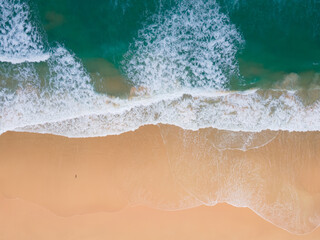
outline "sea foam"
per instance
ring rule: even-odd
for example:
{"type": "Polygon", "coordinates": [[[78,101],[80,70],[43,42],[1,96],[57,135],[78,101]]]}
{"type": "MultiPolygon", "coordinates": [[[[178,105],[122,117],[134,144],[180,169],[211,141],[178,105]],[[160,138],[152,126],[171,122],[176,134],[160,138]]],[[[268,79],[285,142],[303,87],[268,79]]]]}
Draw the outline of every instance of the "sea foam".
{"type": "Polygon", "coordinates": [[[230,77],[238,72],[238,65],[235,57],[237,52],[244,42],[240,34],[225,14],[221,13],[219,5],[214,1],[198,1],[184,0],[171,10],[160,14],[155,15],[151,18],[151,22],[139,31],[138,36],[125,57],[124,63],[124,70],[129,79],[136,85],[147,87],[152,92],[164,92],[173,91],[180,87],[194,88],[195,87],[223,89],[228,85],[230,77]]]}
{"type": "Polygon", "coordinates": [[[32,22],[30,14],[30,7],[26,3],[21,0],[0,0],[0,62],[10,62],[15,64],[25,62],[39,62],[47,60],[49,58],[49,54],[45,52],[45,47],[43,43],[43,40],[38,27],[32,22]]]}
{"type": "MultiPolygon", "coordinates": [[[[139,99],[129,100],[103,100],[96,98],[98,103],[89,110],[85,109],[81,112],[75,103],[69,113],[65,112],[66,116],[62,114],[51,118],[39,111],[36,121],[30,117],[29,122],[24,122],[25,126],[16,124],[16,129],[13,125],[10,130],[50,133],[72,137],[88,137],[112,135],[134,130],[143,125],[152,124],[169,124],[178,126],[184,129],[196,130],[209,127],[224,130],[254,132],[259,132],[267,129],[276,131],[280,130],[297,131],[320,131],[320,108],[318,102],[310,106],[305,106],[297,93],[285,91],[271,91],[267,92],[259,91],[247,93],[239,92],[233,92],[219,94],[214,92],[205,94],[199,93],[176,93],[172,95],[162,95],[139,99]]],[[[6,119],[2,119],[4,128],[7,123],[6,119]]],[[[17,121],[10,121],[11,124],[17,121]]]]}

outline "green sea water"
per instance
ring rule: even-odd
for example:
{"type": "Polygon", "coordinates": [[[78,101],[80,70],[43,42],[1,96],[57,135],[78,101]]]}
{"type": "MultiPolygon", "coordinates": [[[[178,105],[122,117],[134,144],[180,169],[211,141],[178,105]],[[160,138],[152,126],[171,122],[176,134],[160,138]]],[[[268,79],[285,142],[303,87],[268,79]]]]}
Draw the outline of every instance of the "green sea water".
{"type": "MultiPolygon", "coordinates": [[[[320,72],[320,2],[313,0],[279,0],[275,1],[245,0],[238,0],[232,1],[218,0],[222,12],[230,17],[231,23],[235,25],[245,41],[244,45],[237,54],[241,81],[237,79],[232,82],[231,89],[246,89],[254,87],[270,88],[277,82],[282,80],[285,75],[291,73],[296,73],[302,76],[300,84],[304,85],[312,80],[315,73],[320,72]]],[[[108,67],[113,66],[121,73],[121,63],[124,54],[128,51],[129,45],[133,43],[138,31],[146,24],[151,24],[150,17],[154,15],[161,14],[177,5],[177,1],[163,0],[99,0],[92,2],[84,0],[35,0],[34,4],[38,10],[41,22],[47,34],[49,42],[60,42],[73,51],[83,60],[89,71],[93,74],[105,74],[105,81],[110,81],[109,77],[115,75],[116,71],[110,69],[110,73],[102,68],[107,68],[100,62],[101,68],[95,67],[92,61],[96,59],[105,60],[108,67]]],[[[96,87],[102,91],[108,91],[102,82],[96,87]]]]}

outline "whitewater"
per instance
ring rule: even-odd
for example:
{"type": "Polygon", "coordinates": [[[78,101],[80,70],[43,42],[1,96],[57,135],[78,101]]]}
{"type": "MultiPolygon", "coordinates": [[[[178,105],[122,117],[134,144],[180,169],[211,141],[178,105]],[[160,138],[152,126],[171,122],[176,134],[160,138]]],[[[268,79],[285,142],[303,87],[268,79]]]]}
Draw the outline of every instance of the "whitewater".
{"type": "Polygon", "coordinates": [[[53,134],[71,137],[92,137],[119,134],[137,129],[141,126],[149,124],[169,124],[178,126],[184,129],[195,130],[209,127],[223,130],[253,132],[260,132],[264,130],[309,131],[320,131],[320,107],[319,102],[320,90],[315,84],[306,90],[295,84],[299,78],[297,74],[289,75],[282,81],[291,83],[292,88],[278,87],[267,89],[254,89],[243,91],[230,91],[230,80],[236,78],[242,81],[236,56],[245,46],[245,40],[240,31],[221,10],[216,1],[182,1],[176,7],[153,16],[149,20],[153,24],[143,24],[121,62],[121,71],[134,91],[125,98],[114,97],[95,92],[90,75],[78,57],[69,49],[60,43],[48,43],[47,38],[39,23],[31,15],[29,6],[24,1],[1,0],[0,27],[0,134],[9,131],[22,131],[53,134]]]}

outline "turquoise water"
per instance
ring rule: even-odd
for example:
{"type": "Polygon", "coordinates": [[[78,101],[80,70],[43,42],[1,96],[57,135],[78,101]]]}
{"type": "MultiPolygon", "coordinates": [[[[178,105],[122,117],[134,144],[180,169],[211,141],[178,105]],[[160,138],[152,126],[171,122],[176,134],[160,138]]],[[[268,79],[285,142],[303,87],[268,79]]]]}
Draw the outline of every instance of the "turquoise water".
{"type": "Polygon", "coordinates": [[[320,80],[320,0],[275,0],[269,1],[247,0],[228,1],[222,0],[166,0],[145,1],[141,0],[99,0],[94,2],[74,0],[0,0],[0,133],[10,130],[23,131],[48,132],[68,136],[98,136],[125,132],[146,124],[169,123],[188,129],[207,127],[238,131],[284,130],[297,131],[320,130],[319,84],[320,80]]]}
{"type": "MultiPolygon", "coordinates": [[[[245,41],[245,45],[237,55],[240,72],[244,82],[232,85],[233,90],[265,85],[269,86],[272,82],[280,80],[277,73],[300,73],[312,71],[319,72],[320,68],[320,4],[315,1],[291,1],[274,1],[240,0],[238,1],[218,1],[222,12],[230,17],[231,23],[235,25],[245,41]]],[[[102,58],[113,64],[120,70],[123,56],[128,50],[138,32],[144,25],[154,23],[150,19],[151,15],[163,14],[177,5],[179,1],[132,1],[97,1],[93,4],[87,1],[56,1],[40,0],[35,1],[42,23],[48,36],[48,42],[63,42],[67,48],[75,52],[77,56],[83,59],[92,58],[102,58]]]]}

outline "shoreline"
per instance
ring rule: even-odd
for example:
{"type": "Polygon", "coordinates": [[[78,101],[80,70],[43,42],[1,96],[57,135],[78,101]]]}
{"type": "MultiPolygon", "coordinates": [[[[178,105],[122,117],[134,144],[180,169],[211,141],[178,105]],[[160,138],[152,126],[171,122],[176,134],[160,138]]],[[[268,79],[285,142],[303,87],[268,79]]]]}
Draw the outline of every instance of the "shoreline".
{"type": "MultiPolygon", "coordinates": [[[[132,96],[127,99],[116,98],[106,95],[101,95],[95,92],[88,86],[90,94],[84,93],[83,97],[91,100],[79,107],[78,103],[71,101],[66,103],[72,111],[67,111],[63,108],[56,110],[48,101],[52,101],[56,104],[60,104],[58,98],[49,99],[54,96],[64,98],[68,96],[54,95],[47,99],[38,96],[40,90],[31,88],[25,92],[16,91],[16,99],[3,109],[3,117],[0,133],[11,131],[42,133],[52,134],[71,138],[90,137],[103,137],[122,134],[130,131],[134,131],[144,126],[162,124],[174,125],[183,129],[196,131],[205,128],[213,128],[228,131],[243,132],[279,131],[300,132],[319,131],[320,127],[317,123],[320,109],[317,104],[320,94],[320,89],[298,89],[294,90],[276,89],[254,89],[242,91],[193,90],[181,89],[176,92],[156,94],[151,97],[148,93],[139,94],[139,89],[136,96],[132,96]],[[29,94],[32,100],[36,102],[41,101],[40,105],[35,104],[31,105],[24,101],[25,94],[29,94]],[[19,106],[25,106],[24,112],[19,106]],[[27,108],[33,114],[28,114],[27,108]]],[[[83,93],[71,92],[70,98],[79,97],[83,93]]]]}

